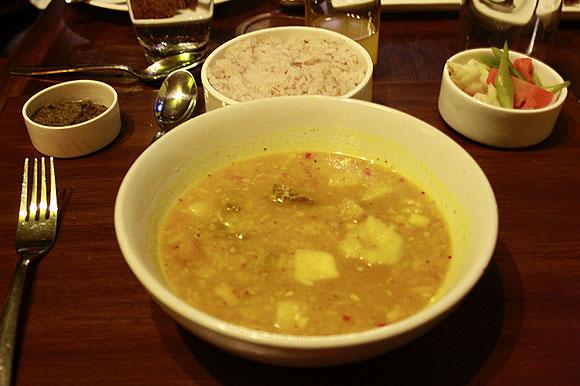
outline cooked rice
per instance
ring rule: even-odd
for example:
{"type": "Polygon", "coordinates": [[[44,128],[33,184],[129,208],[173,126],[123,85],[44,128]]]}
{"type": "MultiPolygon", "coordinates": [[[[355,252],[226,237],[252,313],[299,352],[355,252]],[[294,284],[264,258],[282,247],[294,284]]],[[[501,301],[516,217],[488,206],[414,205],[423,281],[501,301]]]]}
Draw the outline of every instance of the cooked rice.
{"type": "Polygon", "coordinates": [[[208,80],[217,91],[236,101],[246,101],[261,98],[288,95],[318,95],[341,96],[349,92],[362,82],[366,72],[366,65],[362,57],[343,40],[314,37],[308,38],[293,38],[283,39],[278,36],[268,36],[260,35],[240,41],[224,50],[223,55],[215,60],[207,71],[208,80]]]}

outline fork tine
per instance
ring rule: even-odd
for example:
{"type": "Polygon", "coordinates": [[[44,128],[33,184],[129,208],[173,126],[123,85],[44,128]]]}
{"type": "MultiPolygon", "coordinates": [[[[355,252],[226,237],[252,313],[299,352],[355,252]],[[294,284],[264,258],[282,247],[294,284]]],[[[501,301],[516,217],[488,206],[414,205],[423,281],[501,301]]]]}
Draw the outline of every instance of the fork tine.
{"type": "Polygon", "coordinates": [[[21,197],[19,213],[19,222],[25,221],[27,216],[27,207],[28,185],[28,167],[29,159],[25,158],[24,162],[24,166],[22,184],[21,197]]]}
{"type": "Polygon", "coordinates": [[[50,157],[50,200],[49,213],[49,217],[54,217],[55,221],[56,219],[58,209],[57,196],[57,192],[55,172],[54,163],[53,157],[50,157]]]}
{"type": "Polygon", "coordinates": [[[29,220],[36,219],[38,210],[38,197],[37,199],[38,193],[38,159],[34,158],[33,170],[32,183],[32,188],[30,197],[29,216],[29,220]]]}
{"type": "Polygon", "coordinates": [[[46,170],[45,159],[43,156],[41,159],[41,171],[40,175],[41,181],[40,193],[39,214],[39,219],[43,219],[46,218],[47,211],[48,205],[46,179],[46,170]]]}

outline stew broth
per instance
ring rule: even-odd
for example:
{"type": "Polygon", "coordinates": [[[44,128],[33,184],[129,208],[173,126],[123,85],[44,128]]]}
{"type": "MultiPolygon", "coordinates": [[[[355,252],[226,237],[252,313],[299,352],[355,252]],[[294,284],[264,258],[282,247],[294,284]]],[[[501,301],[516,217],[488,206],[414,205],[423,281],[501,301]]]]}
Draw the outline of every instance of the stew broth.
{"type": "Polygon", "coordinates": [[[434,300],[437,291],[443,284],[451,260],[451,241],[447,225],[434,202],[421,189],[386,165],[336,153],[293,152],[268,154],[237,161],[212,172],[183,192],[169,210],[159,234],[159,256],[162,270],[172,290],[195,307],[222,320],[259,330],[299,335],[329,335],[365,330],[389,324],[416,313],[434,300]]]}

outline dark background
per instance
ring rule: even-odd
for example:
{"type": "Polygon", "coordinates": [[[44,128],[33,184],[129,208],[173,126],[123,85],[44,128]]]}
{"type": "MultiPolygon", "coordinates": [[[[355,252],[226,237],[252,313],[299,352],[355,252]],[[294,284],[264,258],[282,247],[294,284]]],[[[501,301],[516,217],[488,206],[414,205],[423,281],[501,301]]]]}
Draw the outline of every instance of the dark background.
{"type": "Polygon", "coordinates": [[[21,35],[26,29],[37,17],[40,11],[32,5],[26,0],[1,0],[0,5],[0,63],[8,56],[12,48],[18,40],[21,35]]]}

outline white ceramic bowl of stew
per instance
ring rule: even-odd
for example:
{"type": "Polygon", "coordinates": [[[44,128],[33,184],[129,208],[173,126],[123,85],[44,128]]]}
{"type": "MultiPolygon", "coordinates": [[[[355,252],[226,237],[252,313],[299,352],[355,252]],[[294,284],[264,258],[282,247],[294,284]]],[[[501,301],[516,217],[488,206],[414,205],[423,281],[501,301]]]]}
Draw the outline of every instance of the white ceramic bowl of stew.
{"type": "Polygon", "coordinates": [[[498,213],[493,191],[480,167],[462,148],[434,127],[409,115],[387,107],[357,100],[315,96],[273,98],[237,104],[201,115],[181,125],[147,148],[131,167],[120,186],[115,207],[115,226],[117,238],[125,260],[137,278],[157,303],[176,321],[194,334],[224,350],[255,361],[288,366],[328,366],[363,360],[397,348],[421,335],[433,327],[458,305],[477,282],[486,268],[494,251],[498,228],[498,213]],[[453,258],[438,300],[415,314],[393,323],[360,332],[333,335],[303,336],[266,332],[240,326],[217,318],[197,309],[172,292],[162,274],[157,254],[157,237],[166,209],[181,191],[216,168],[235,160],[259,154],[292,151],[341,152],[370,160],[383,159],[427,192],[435,201],[448,223],[452,241],[453,258]]]}
{"type": "MultiPolygon", "coordinates": [[[[443,69],[438,105],[441,116],[454,130],[473,140],[483,144],[501,148],[522,148],[538,144],[550,136],[555,126],[563,104],[567,96],[567,88],[563,89],[554,96],[553,102],[545,107],[527,110],[517,109],[509,109],[488,104],[479,101],[463,91],[450,79],[448,62],[464,63],[473,58],[477,59],[484,55],[491,55],[491,48],[478,48],[460,52],[448,59],[443,69]]],[[[554,69],[532,57],[534,71],[541,80],[543,85],[555,85],[565,81],[554,69]]],[[[510,60],[526,57],[524,54],[510,51],[510,60]]]]}
{"type": "Polygon", "coordinates": [[[372,80],[373,66],[371,57],[361,45],[340,33],[320,28],[296,26],[263,29],[241,35],[225,43],[212,52],[204,62],[201,72],[201,79],[204,90],[205,104],[207,111],[244,101],[281,95],[315,94],[337,96],[372,101],[372,80]],[[277,48],[266,48],[266,53],[261,53],[264,48],[270,46],[262,39],[276,39],[277,48]],[[260,49],[249,49],[248,44],[252,40],[260,49]],[[302,48],[305,53],[297,53],[302,48]],[[313,55],[321,55],[313,60],[313,55]],[[287,44],[293,41],[293,47],[287,44]],[[328,44],[328,46],[317,46],[321,44],[328,44]]]}

